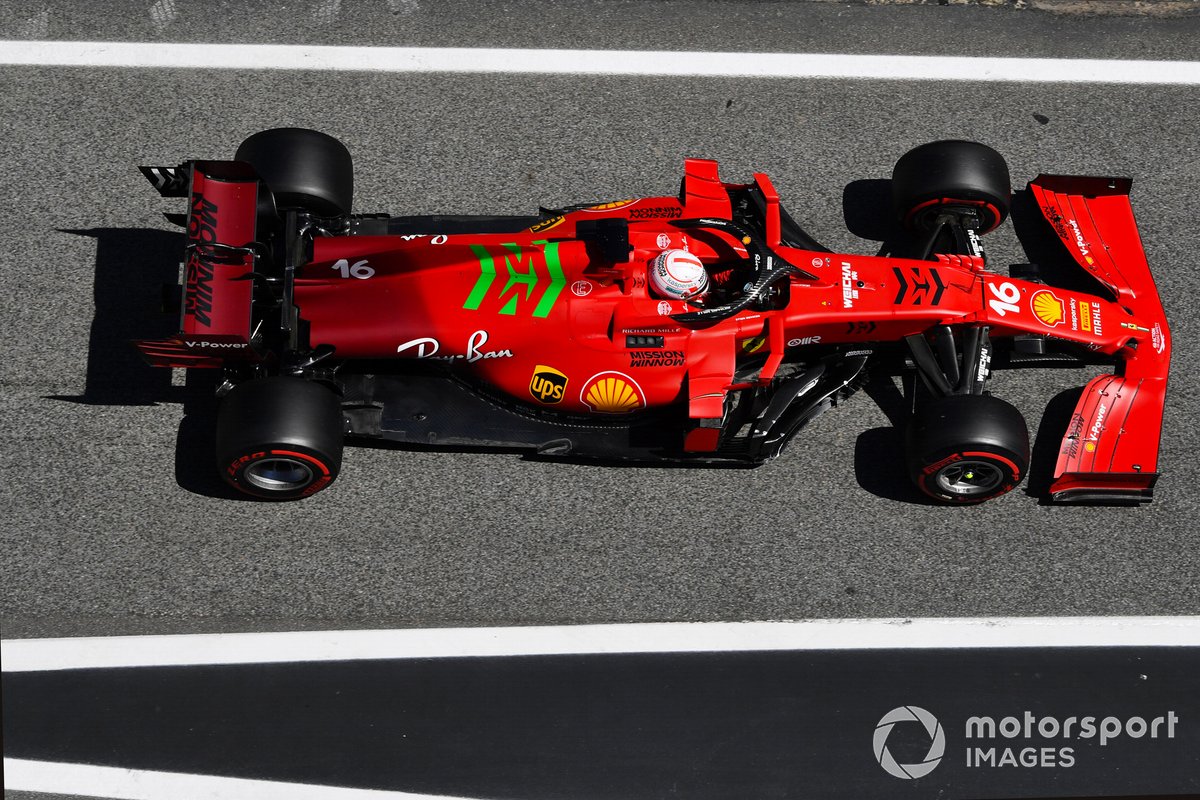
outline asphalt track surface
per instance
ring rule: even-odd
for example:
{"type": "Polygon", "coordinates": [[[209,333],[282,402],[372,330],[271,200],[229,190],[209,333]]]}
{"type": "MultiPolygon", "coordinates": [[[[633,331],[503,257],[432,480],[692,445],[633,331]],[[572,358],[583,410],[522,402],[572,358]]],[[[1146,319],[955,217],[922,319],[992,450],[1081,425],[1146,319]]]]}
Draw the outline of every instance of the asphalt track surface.
{"type": "MultiPolygon", "coordinates": [[[[3,394],[0,615],[4,637],[308,628],[868,617],[1198,613],[1197,494],[1191,484],[1200,388],[1195,372],[1200,152],[1195,136],[1200,87],[662,78],[277,72],[5,67],[0,76],[0,332],[3,394]],[[159,213],[181,210],[147,186],[134,166],[230,156],[241,139],[262,127],[316,127],[342,138],[356,156],[357,210],[399,213],[527,213],[538,206],[672,192],[688,154],[719,159],[727,179],[767,171],[800,223],[831,248],[874,253],[869,220],[884,212],[876,190],[902,152],[927,140],[960,136],[987,142],[1004,152],[1018,187],[1041,171],[1133,176],[1133,204],[1173,329],[1175,352],[1155,501],[1138,509],[1049,507],[1021,490],[979,508],[925,505],[901,477],[887,391],[859,395],[814,423],[778,461],[754,471],[606,467],[525,460],[517,455],[350,448],[336,486],[302,503],[262,504],[234,498],[209,471],[210,386],[143,367],[125,340],[167,333],[173,321],[154,315],[159,282],[173,279],[181,240],[159,213]]],[[[1195,60],[1200,44],[1197,20],[1072,19],[1008,9],[869,8],[763,3],[665,4],[640,3],[423,7],[398,0],[389,4],[224,5],[220,20],[183,3],[156,3],[160,16],[100,5],[71,14],[34,7],[5,19],[1,37],[424,45],[1019,55],[1195,60]]],[[[1047,401],[1093,374],[1084,371],[1004,372],[991,385],[1037,428],[1047,401]]],[[[997,265],[1022,260],[1009,226],[988,240],[997,265]]]]}

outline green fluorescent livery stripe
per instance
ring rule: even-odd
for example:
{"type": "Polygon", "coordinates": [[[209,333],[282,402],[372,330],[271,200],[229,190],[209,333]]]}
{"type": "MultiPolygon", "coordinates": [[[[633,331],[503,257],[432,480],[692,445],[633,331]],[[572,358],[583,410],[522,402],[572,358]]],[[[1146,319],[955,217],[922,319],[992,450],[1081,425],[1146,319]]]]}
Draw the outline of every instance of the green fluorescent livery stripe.
{"type": "Polygon", "coordinates": [[[522,265],[520,258],[523,251],[514,245],[516,262],[511,258],[506,257],[505,264],[508,275],[508,279],[501,290],[499,296],[502,300],[513,289],[512,302],[504,307],[501,313],[515,313],[516,299],[520,290],[515,288],[519,285],[524,287],[524,298],[528,299],[540,282],[540,277],[537,271],[536,263],[532,255],[522,265]],[[528,272],[520,272],[518,266],[528,266],[528,272]]]}
{"type": "Polygon", "coordinates": [[[543,250],[547,267],[552,281],[533,312],[532,316],[542,318],[548,316],[565,284],[565,279],[559,256],[559,243],[555,242],[546,244],[543,250]]]}
{"type": "Polygon", "coordinates": [[[495,261],[485,247],[477,245],[471,245],[471,250],[479,260],[481,273],[470,294],[462,307],[469,310],[478,310],[482,301],[490,288],[496,276],[495,261]]]}

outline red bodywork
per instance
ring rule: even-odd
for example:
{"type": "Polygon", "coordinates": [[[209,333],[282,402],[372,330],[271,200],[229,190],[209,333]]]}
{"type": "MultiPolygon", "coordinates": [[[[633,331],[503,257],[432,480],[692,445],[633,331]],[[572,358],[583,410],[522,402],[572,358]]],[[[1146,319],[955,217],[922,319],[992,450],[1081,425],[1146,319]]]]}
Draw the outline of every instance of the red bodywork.
{"type": "Polygon", "coordinates": [[[187,241],[184,269],[185,290],[180,334],[167,340],[136,342],[139,348],[151,363],[179,367],[222,367],[227,360],[258,360],[258,353],[251,347],[254,256],[252,246],[255,241],[259,181],[252,168],[238,162],[194,162],[190,184],[187,241]]]}
{"type": "Polygon", "coordinates": [[[1144,253],[1129,200],[1130,180],[1120,179],[1041,176],[1030,185],[1039,207],[1075,260],[1102,284],[1124,316],[1118,318],[1123,346],[1123,369],[1116,375],[1100,375],[1088,383],[1078,403],[1060,451],[1051,492],[1057,500],[1096,496],[1115,489],[1149,492],[1156,480],[1157,460],[1171,347],[1167,320],[1144,253]]]}
{"type": "MultiPolygon", "coordinates": [[[[725,231],[673,227],[675,219],[731,218],[730,190],[742,187],[720,182],[715,161],[689,159],[682,194],[608,203],[547,219],[519,233],[398,236],[319,236],[310,261],[296,271],[294,298],[311,346],[330,345],[339,359],[444,359],[460,366],[475,380],[536,408],[586,414],[629,414],[643,408],[682,404],[691,420],[720,420],[740,355],[767,356],[754,381],[768,384],[789,352],[807,346],[897,341],[937,325],[988,326],[993,338],[1025,333],[1050,335],[1120,359],[1119,374],[1100,376],[1087,385],[1062,447],[1052,491],[1059,499],[1081,499],[1114,488],[1148,493],[1154,481],[1170,348],[1168,328],[1133,221],[1126,181],[1041,176],[1030,187],[1067,249],[1109,290],[1108,298],[990,273],[978,257],[940,256],[936,262],[806,251],[782,244],[778,195],[766,175],[753,176],[766,201],[765,244],[811,276],[790,277],[790,302],[776,310],[748,310],[701,328],[671,318],[698,307],[653,296],[647,286],[647,263],[665,248],[683,248],[702,258],[719,283],[723,265],[748,257],[744,244],[725,231]],[[579,222],[612,217],[627,220],[632,253],[625,263],[600,260],[575,234],[579,222]]],[[[253,242],[254,197],[252,178],[217,180],[197,161],[192,187],[189,241],[201,244],[189,254],[183,331],[171,341],[138,343],[152,363],[174,366],[217,366],[225,359],[257,358],[250,331],[251,255],[204,250],[205,238],[238,248],[253,242]],[[220,207],[215,226],[205,228],[208,202],[220,207]],[[200,318],[210,295],[215,312],[200,318]]],[[[686,450],[703,453],[717,448],[716,427],[700,425],[687,434],[686,450]]]]}

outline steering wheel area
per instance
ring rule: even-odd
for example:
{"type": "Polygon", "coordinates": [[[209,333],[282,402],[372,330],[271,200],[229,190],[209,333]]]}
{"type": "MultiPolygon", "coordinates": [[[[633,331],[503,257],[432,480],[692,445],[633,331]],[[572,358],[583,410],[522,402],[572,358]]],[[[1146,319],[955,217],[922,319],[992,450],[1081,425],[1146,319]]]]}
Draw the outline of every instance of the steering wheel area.
{"type": "Polygon", "coordinates": [[[763,305],[770,297],[772,287],[792,275],[799,275],[815,281],[816,277],[792,265],[774,251],[755,233],[729,220],[717,218],[697,218],[671,221],[672,226],[684,229],[706,229],[718,231],[731,235],[743,245],[749,258],[748,272],[744,291],[720,305],[670,316],[674,320],[682,324],[712,324],[731,317],[753,304],[763,305]]]}

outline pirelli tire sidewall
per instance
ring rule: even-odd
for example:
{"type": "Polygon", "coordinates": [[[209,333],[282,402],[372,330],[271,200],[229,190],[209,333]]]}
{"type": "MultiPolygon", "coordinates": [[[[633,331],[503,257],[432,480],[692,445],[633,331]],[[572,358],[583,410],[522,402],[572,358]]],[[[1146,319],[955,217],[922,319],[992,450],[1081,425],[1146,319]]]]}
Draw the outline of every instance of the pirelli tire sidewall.
{"type": "Polygon", "coordinates": [[[329,135],[315,130],[296,128],[280,128],[262,131],[247,138],[236,151],[235,160],[250,163],[270,189],[278,208],[301,208],[322,217],[340,217],[351,213],[353,190],[353,167],[351,155],[343,143],[329,135]]]}
{"type": "Polygon", "coordinates": [[[217,468],[223,480],[241,492],[264,499],[291,500],[310,496],[328,487],[336,478],[340,470],[344,439],[344,425],[339,396],[328,387],[302,378],[278,376],[252,380],[235,386],[222,400],[218,413],[216,437],[217,468]]]}
{"type": "Polygon", "coordinates": [[[956,504],[980,503],[1011,491],[1023,480],[1029,469],[1030,447],[1027,424],[1019,411],[1009,403],[989,395],[959,395],[926,400],[919,406],[908,428],[906,440],[907,464],[911,479],[923,493],[941,502],[956,504]],[[968,478],[985,472],[992,476],[994,483],[984,478],[972,489],[968,478]],[[978,465],[978,469],[964,469],[964,465],[978,465]]]}

